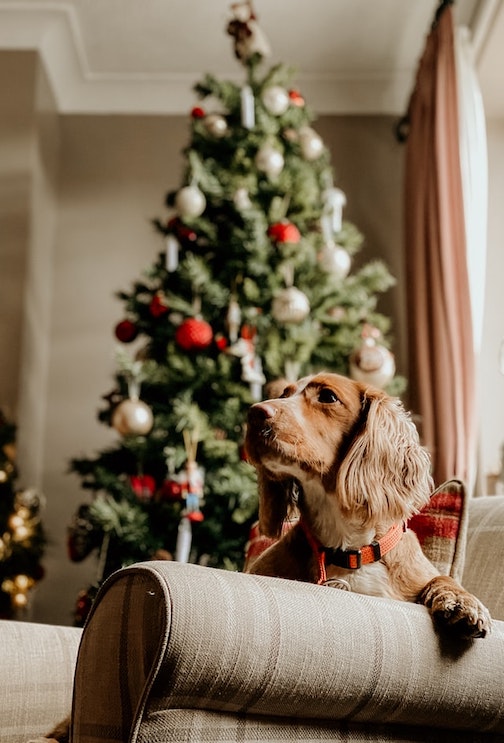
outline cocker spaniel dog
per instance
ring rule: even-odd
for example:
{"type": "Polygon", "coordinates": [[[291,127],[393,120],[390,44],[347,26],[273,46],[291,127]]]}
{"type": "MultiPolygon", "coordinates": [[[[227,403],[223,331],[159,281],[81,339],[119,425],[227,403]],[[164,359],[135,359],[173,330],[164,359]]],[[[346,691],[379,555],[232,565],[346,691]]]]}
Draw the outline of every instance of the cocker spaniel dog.
{"type": "Polygon", "coordinates": [[[490,630],[491,620],[486,608],[451,577],[441,575],[423,553],[415,534],[405,526],[408,519],[428,502],[432,488],[429,455],[420,445],[416,429],[400,402],[379,390],[335,374],[321,373],[288,385],[279,398],[254,404],[249,411],[246,440],[247,455],[257,471],[259,487],[259,523],[262,534],[279,539],[253,561],[247,572],[342,587],[359,593],[421,603],[427,607],[437,625],[464,639],[483,637],[490,630]],[[299,521],[281,537],[282,525],[292,507],[299,513],[299,521]]]}

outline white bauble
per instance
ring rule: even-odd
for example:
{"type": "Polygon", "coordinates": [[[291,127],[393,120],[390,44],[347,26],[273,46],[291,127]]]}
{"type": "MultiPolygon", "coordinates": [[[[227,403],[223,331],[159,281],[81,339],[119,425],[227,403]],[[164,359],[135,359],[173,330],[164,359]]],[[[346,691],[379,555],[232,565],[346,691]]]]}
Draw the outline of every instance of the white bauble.
{"type": "Polygon", "coordinates": [[[181,217],[195,218],[201,216],[205,209],[206,205],[206,200],[204,195],[200,189],[195,185],[192,185],[181,188],[178,192],[175,199],[175,206],[178,212],[181,217]]]}
{"type": "Polygon", "coordinates": [[[272,305],[272,315],[277,322],[285,324],[296,323],[302,322],[310,313],[310,305],[307,296],[301,291],[295,287],[288,287],[275,296],[272,305]]]}
{"type": "Polygon", "coordinates": [[[227,122],[224,116],[217,114],[210,114],[205,117],[204,125],[208,133],[217,138],[223,137],[227,134],[228,130],[227,122]]]}
{"type": "Polygon", "coordinates": [[[324,270],[338,280],[344,279],[349,273],[351,265],[351,258],[346,250],[333,242],[327,242],[319,253],[318,258],[321,265],[324,270]]]}
{"type": "Polygon", "coordinates": [[[274,177],[280,174],[284,166],[284,158],[281,152],[271,144],[267,143],[261,146],[256,154],[255,161],[256,167],[261,171],[265,173],[270,177],[274,177]]]}
{"type": "Polygon", "coordinates": [[[299,129],[299,141],[302,155],[306,160],[311,161],[318,159],[324,151],[324,145],[323,141],[316,131],[310,127],[306,126],[299,129]]]}
{"type": "Polygon", "coordinates": [[[376,343],[374,339],[370,338],[364,340],[362,346],[353,353],[350,359],[349,367],[351,379],[373,385],[375,387],[382,388],[391,382],[395,374],[396,368],[394,356],[388,349],[381,345],[376,343]]]}
{"type": "Polygon", "coordinates": [[[122,401],[115,409],[112,416],[112,426],[122,435],[144,435],[150,432],[153,425],[153,414],[151,408],[140,400],[131,398],[122,401]]]}
{"type": "Polygon", "coordinates": [[[247,188],[243,187],[239,187],[235,192],[233,196],[233,201],[236,207],[240,211],[245,211],[253,207],[247,188]]]}
{"type": "Polygon", "coordinates": [[[261,96],[262,103],[268,112],[275,116],[279,116],[286,112],[290,102],[288,93],[282,86],[270,86],[264,90],[261,96]]]}

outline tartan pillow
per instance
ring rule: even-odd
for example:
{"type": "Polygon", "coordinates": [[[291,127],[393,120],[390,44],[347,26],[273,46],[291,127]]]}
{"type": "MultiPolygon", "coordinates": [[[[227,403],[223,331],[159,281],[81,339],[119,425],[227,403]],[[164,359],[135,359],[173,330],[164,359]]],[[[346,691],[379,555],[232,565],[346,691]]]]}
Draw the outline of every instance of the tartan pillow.
{"type": "MultiPolygon", "coordinates": [[[[466,542],[467,522],[466,492],[464,484],[458,480],[454,479],[446,482],[434,491],[428,503],[421,511],[409,520],[408,526],[416,533],[424,553],[443,575],[450,575],[460,581],[462,576],[466,542]]],[[[260,533],[257,521],[251,528],[249,539],[246,549],[245,571],[251,562],[277,540],[265,536],[260,533]]],[[[282,530],[283,534],[289,530],[296,520],[285,521],[282,530]]]]}

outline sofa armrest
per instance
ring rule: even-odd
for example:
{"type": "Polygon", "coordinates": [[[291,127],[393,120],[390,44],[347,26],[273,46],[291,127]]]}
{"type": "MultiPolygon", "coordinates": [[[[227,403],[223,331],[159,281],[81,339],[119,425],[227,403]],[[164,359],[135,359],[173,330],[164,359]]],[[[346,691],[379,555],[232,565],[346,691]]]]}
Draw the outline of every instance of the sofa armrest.
{"type": "Polygon", "coordinates": [[[466,589],[474,593],[489,609],[493,617],[504,620],[504,592],[502,588],[504,581],[504,496],[488,496],[469,499],[468,516],[467,538],[463,584],[466,589]]]}
{"type": "Polygon", "coordinates": [[[490,636],[459,647],[451,644],[441,646],[426,610],[418,605],[364,596],[313,585],[167,562],[147,562],[118,572],[108,580],[97,597],[83,635],[75,676],[73,743],[99,743],[106,741],[167,741],[168,732],[158,726],[165,711],[182,708],[291,718],[404,723],[471,730],[504,731],[504,623],[497,622],[490,636]]]}
{"type": "Polygon", "coordinates": [[[68,715],[71,704],[73,677],[78,646],[82,630],[76,628],[0,620],[0,743],[24,743],[45,733],[58,722],[68,715]]]}

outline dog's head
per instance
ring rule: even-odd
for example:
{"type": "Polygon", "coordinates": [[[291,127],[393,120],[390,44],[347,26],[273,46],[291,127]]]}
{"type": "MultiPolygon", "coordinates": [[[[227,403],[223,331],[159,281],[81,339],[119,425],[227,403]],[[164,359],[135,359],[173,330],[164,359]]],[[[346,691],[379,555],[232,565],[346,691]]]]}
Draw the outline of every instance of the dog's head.
{"type": "Polygon", "coordinates": [[[300,507],[303,511],[303,498],[309,498],[309,491],[323,491],[340,514],[351,516],[353,521],[365,526],[384,521],[406,519],[428,501],[432,486],[429,455],[420,445],[416,429],[399,400],[389,396],[382,391],[335,374],[321,373],[288,385],[280,397],[253,405],[249,412],[246,443],[247,452],[258,473],[260,500],[260,524],[262,532],[271,536],[279,536],[282,523],[288,512],[293,482],[297,482],[303,490],[300,507]]]}

